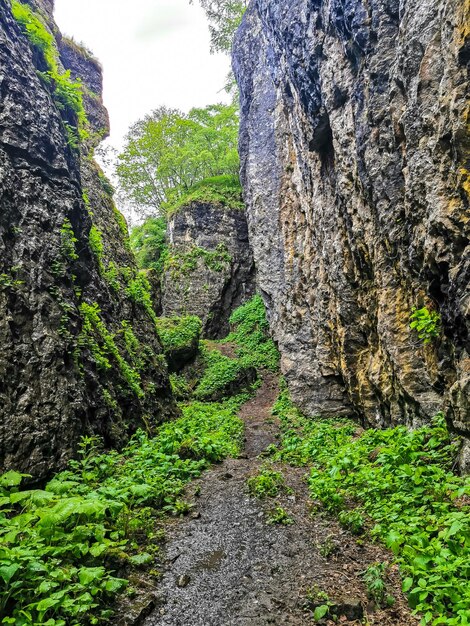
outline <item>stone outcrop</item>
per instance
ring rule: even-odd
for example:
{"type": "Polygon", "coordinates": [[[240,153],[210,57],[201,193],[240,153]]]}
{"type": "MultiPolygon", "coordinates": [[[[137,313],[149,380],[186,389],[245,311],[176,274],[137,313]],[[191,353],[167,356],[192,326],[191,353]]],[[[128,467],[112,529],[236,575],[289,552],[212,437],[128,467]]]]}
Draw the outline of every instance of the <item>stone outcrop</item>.
{"type": "Polygon", "coordinates": [[[84,82],[84,99],[89,121],[88,135],[79,146],[70,138],[78,121],[54,99],[54,85],[40,77],[38,66],[44,71],[44,62],[12,16],[9,1],[0,0],[0,356],[0,469],[12,468],[29,473],[36,482],[63,466],[74,453],[81,435],[100,434],[108,445],[121,445],[138,426],[147,428],[176,413],[168,381],[167,369],[148,304],[146,278],[137,272],[129,247],[126,223],[114,206],[109,185],[92,158],[92,148],[107,131],[107,114],[101,102],[101,77],[97,62],[75,44],[71,46],[62,40],[52,20],[52,0],[30,3],[56,37],[60,68],[71,70],[72,77],[81,76],[84,82]]]}
{"type": "Polygon", "coordinates": [[[162,304],[163,314],[168,317],[175,315],[197,315],[203,321],[203,336],[214,339],[226,336],[229,330],[229,318],[233,310],[245,302],[253,295],[255,290],[253,257],[248,239],[248,232],[245,212],[239,209],[232,209],[214,204],[194,202],[188,206],[180,208],[171,218],[168,225],[169,257],[162,283],[162,304]]]}
{"type": "Polygon", "coordinates": [[[443,408],[456,431],[470,436],[469,290],[470,266],[469,231],[470,152],[468,84],[469,40],[469,5],[467,0],[345,0],[252,0],[235,41],[233,65],[241,93],[241,137],[242,179],[259,286],[268,308],[272,329],[282,355],[282,367],[295,401],[309,414],[330,415],[354,414],[370,425],[421,424],[443,408]],[[409,325],[413,306],[438,312],[442,321],[441,335],[425,345],[409,325]]]}

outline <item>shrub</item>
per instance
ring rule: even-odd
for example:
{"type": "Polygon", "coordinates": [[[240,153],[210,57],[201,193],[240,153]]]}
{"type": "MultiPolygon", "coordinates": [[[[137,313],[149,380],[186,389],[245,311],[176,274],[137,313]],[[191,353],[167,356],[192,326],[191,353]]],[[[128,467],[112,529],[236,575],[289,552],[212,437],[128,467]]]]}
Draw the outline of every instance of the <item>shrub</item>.
{"type": "Polygon", "coordinates": [[[215,204],[225,209],[231,209],[244,210],[245,206],[243,202],[242,191],[240,180],[238,176],[228,175],[223,175],[205,179],[197,183],[181,194],[175,202],[166,202],[163,207],[169,217],[180,209],[193,203],[215,204]]]}
{"type": "Polygon", "coordinates": [[[168,254],[168,247],[166,241],[166,221],[162,218],[148,218],[142,225],[134,227],[131,232],[130,239],[131,247],[135,255],[138,266],[142,269],[153,269],[160,275],[162,274],[165,261],[168,254]]]}
{"type": "Polygon", "coordinates": [[[231,341],[236,343],[238,347],[237,353],[239,357],[243,358],[254,367],[264,367],[272,371],[276,371],[279,366],[279,353],[274,343],[269,334],[269,324],[266,318],[266,312],[262,298],[256,294],[251,300],[234,311],[230,318],[230,322],[234,327],[234,329],[227,338],[227,341],[231,341]]]}
{"type": "Polygon", "coordinates": [[[159,318],[156,319],[156,326],[162,345],[164,352],[168,352],[198,344],[202,328],[202,321],[196,316],[183,316],[185,317],[159,318]]]}
{"type": "Polygon", "coordinates": [[[431,311],[425,307],[418,309],[415,306],[410,317],[410,328],[416,330],[418,337],[422,340],[424,344],[427,344],[440,335],[441,329],[441,317],[439,313],[433,310],[431,311]]]}

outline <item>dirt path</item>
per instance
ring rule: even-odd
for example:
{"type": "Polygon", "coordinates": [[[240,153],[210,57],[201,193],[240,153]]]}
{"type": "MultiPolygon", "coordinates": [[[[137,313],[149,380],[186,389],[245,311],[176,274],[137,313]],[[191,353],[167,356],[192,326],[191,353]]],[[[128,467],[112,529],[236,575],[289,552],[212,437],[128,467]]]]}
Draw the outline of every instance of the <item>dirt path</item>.
{"type": "MultiPolygon", "coordinates": [[[[355,620],[367,605],[367,598],[359,574],[371,562],[385,560],[380,548],[359,545],[355,539],[332,522],[309,514],[306,486],[303,477],[305,470],[283,468],[287,481],[293,492],[284,496],[282,503],[296,522],[288,526],[268,525],[266,521],[266,505],[247,494],[246,480],[257,471],[263,461],[257,457],[267,446],[276,441],[278,427],[270,417],[270,410],[278,394],[278,380],[273,376],[267,376],[255,397],[243,407],[240,414],[246,424],[246,441],[245,452],[240,459],[230,459],[208,471],[190,486],[196,506],[191,518],[178,522],[170,529],[166,552],[165,572],[160,585],[161,603],[143,623],[147,626],[261,626],[270,624],[293,626],[313,625],[311,608],[306,605],[308,589],[323,589],[341,605],[343,613],[351,618],[347,623],[363,623],[355,620]],[[326,558],[322,555],[321,545],[331,546],[332,553],[326,558]]],[[[410,617],[401,597],[392,610],[376,612],[369,624],[405,626],[418,623],[410,617]]]]}

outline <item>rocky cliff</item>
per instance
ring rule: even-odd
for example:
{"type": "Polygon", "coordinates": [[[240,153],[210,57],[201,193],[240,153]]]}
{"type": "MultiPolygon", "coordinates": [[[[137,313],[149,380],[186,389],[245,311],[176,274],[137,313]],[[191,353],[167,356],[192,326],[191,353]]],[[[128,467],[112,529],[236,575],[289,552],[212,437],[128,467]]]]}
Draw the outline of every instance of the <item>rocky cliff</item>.
{"type": "Polygon", "coordinates": [[[311,415],[356,414],[368,425],[419,424],[444,408],[455,430],[470,436],[469,283],[470,271],[469,227],[470,155],[468,86],[469,38],[469,0],[252,0],[235,42],[233,64],[240,88],[242,120],[240,146],[251,243],[253,248],[260,290],[268,307],[272,329],[282,354],[282,367],[295,401],[311,415]],[[420,310],[430,323],[430,335],[409,327],[413,306],[420,310]]]}
{"type": "Polygon", "coordinates": [[[35,481],[62,467],[75,450],[81,435],[100,434],[108,445],[120,445],[139,426],[151,429],[153,424],[175,413],[166,367],[155,330],[146,277],[137,272],[129,249],[127,226],[112,202],[112,189],[93,159],[93,148],[108,131],[107,114],[101,102],[101,73],[98,62],[81,46],[62,38],[52,20],[52,0],[28,4],[13,3],[14,19],[9,1],[0,0],[0,382],[0,469],[12,467],[31,474],[35,481]]]}
{"type": "Polygon", "coordinates": [[[255,288],[253,255],[249,244],[246,216],[244,210],[225,207],[212,203],[193,202],[181,208],[169,220],[168,231],[169,257],[167,261],[162,287],[162,307],[164,316],[179,315],[197,315],[203,321],[203,335],[208,338],[218,338],[226,336],[229,330],[229,317],[234,310],[254,295],[255,288]]]}

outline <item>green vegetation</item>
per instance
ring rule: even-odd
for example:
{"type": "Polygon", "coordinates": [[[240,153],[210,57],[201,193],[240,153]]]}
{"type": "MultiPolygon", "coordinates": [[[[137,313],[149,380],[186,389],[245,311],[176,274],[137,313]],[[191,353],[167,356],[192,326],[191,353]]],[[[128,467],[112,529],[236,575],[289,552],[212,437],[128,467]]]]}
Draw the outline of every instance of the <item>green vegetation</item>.
{"type": "Polygon", "coordinates": [[[134,302],[141,305],[145,310],[152,321],[157,325],[157,317],[153,305],[151,294],[151,287],[146,275],[146,271],[139,271],[136,276],[128,281],[126,292],[130,299],[134,302]]]}
{"type": "MultiPolygon", "coordinates": [[[[69,69],[62,73],[59,68],[57,46],[54,38],[47,28],[40,14],[32,10],[31,7],[16,0],[12,0],[12,14],[21,27],[35,52],[40,55],[47,70],[39,72],[45,83],[49,86],[58,109],[66,115],[72,113],[76,119],[78,135],[73,133],[69,137],[69,142],[73,148],[77,146],[78,139],[86,139],[89,134],[87,130],[88,124],[83,102],[83,90],[81,82],[72,80],[69,69]]],[[[71,127],[67,120],[66,130],[70,131],[71,127]]]]}
{"type": "Polygon", "coordinates": [[[211,46],[213,52],[223,52],[230,53],[235,33],[239,26],[248,5],[248,0],[198,0],[204,10],[208,19],[211,38],[211,46]]]}
{"type": "Polygon", "coordinates": [[[231,387],[238,382],[243,386],[243,378],[245,378],[245,387],[254,381],[245,375],[249,366],[246,362],[239,359],[233,359],[224,355],[217,349],[208,349],[206,344],[201,347],[201,353],[204,365],[204,371],[200,380],[194,392],[194,397],[200,400],[206,400],[228,395],[233,391],[231,387]]]}
{"type": "Polygon", "coordinates": [[[223,355],[217,348],[210,349],[209,343],[202,346],[201,352],[205,367],[202,377],[194,393],[195,397],[201,399],[210,399],[230,392],[231,386],[243,384],[250,385],[253,381],[252,373],[256,370],[265,368],[274,371],[278,369],[279,355],[274,343],[269,336],[269,325],[267,321],[263,301],[259,296],[254,296],[249,302],[235,310],[230,319],[235,328],[223,342],[233,342],[236,346],[236,359],[223,355]]]}
{"type": "Polygon", "coordinates": [[[164,266],[164,270],[170,272],[172,280],[178,280],[195,272],[198,268],[200,258],[206,267],[211,270],[217,272],[221,272],[226,269],[232,258],[225,245],[222,243],[217,246],[215,250],[209,250],[196,246],[194,246],[185,252],[177,253],[168,253],[165,259],[164,266]]]}
{"type": "Polygon", "coordinates": [[[468,503],[470,479],[456,476],[452,471],[456,453],[456,443],[451,440],[443,417],[438,415],[429,426],[412,431],[403,426],[384,430],[367,429],[360,437],[354,437],[356,425],[344,420],[306,419],[291,403],[285,388],[273,410],[282,423],[282,446],[274,456],[274,460],[283,460],[296,465],[312,465],[309,483],[312,498],[324,512],[338,515],[352,531],[361,531],[366,519],[371,535],[383,541],[394,553],[403,577],[403,590],[408,593],[410,606],[423,616],[420,624],[457,625],[468,623],[470,615],[470,507],[468,503]],[[353,502],[357,508],[349,510],[353,502]]]}
{"type": "Polygon", "coordinates": [[[278,505],[268,513],[268,519],[268,524],[290,525],[294,523],[294,521],[283,507],[278,505]]]}
{"type": "Polygon", "coordinates": [[[54,477],[43,490],[21,488],[22,475],[12,471],[0,477],[0,578],[4,582],[0,588],[0,613],[3,617],[2,624],[62,626],[108,623],[112,615],[111,602],[116,595],[126,588],[128,571],[134,567],[152,567],[158,547],[158,517],[188,510],[181,498],[184,485],[197,476],[212,462],[239,453],[243,427],[230,404],[204,404],[196,403],[183,408],[183,417],[160,427],[155,438],[150,440],[143,432],[138,432],[123,452],[100,453],[96,438],[85,438],[81,446],[80,460],[71,462],[68,470],[54,477]]]}
{"type": "Polygon", "coordinates": [[[205,179],[194,185],[188,190],[182,193],[174,203],[169,202],[162,205],[169,217],[176,212],[182,207],[187,206],[194,202],[197,203],[210,203],[224,208],[231,209],[244,210],[241,184],[238,176],[230,175],[224,175],[205,179]]]}
{"type": "Polygon", "coordinates": [[[76,251],[76,244],[78,240],[75,235],[73,228],[69,219],[66,218],[63,223],[61,229],[60,233],[61,241],[60,248],[61,254],[65,260],[74,261],[79,259],[78,255],[76,251]]]}
{"type": "Polygon", "coordinates": [[[90,304],[83,302],[80,306],[80,312],[82,317],[83,323],[82,331],[78,340],[78,353],[76,353],[76,362],[82,349],[89,349],[94,360],[98,368],[105,370],[110,370],[116,364],[122,377],[131,391],[139,398],[143,398],[145,394],[141,385],[141,378],[139,373],[122,355],[116,343],[114,335],[110,333],[100,315],[100,309],[96,303],[90,304]]]}
{"type": "Polygon", "coordinates": [[[93,224],[89,233],[89,244],[92,251],[98,263],[101,272],[103,270],[103,264],[102,260],[103,256],[104,248],[102,232],[93,224]]]}
{"type": "Polygon", "coordinates": [[[142,269],[152,269],[160,276],[163,272],[165,261],[168,255],[168,246],[166,240],[166,230],[167,226],[165,218],[149,218],[141,225],[133,228],[130,235],[130,242],[133,253],[134,252],[138,267],[142,269]]]}
{"type": "Polygon", "coordinates": [[[367,588],[369,598],[379,607],[391,606],[394,604],[395,600],[393,596],[387,593],[385,578],[388,565],[388,563],[377,563],[368,567],[363,573],[362,575],[367,588]]]}
{"type": "Polygon", "coordinates": [[[420,309],[413,307],[411,316],[410,317],[410,327],[416,331],[420,340],[422,340],[424,344],[428,344],[440,335],[441,329],[441,317],[439,312],[424,307],[420,309]]]}
{"type": "Polygon", "coordinates": [[[169,352],[193,345],[198,345],[199,340],[202,328],[201,320],[196,316],[184,316],[186,317],[157,318],[156,323],[157,331],[161,341],[164,352],[169,352]]]}
{"type": "MultiPolygon", "coordinates": [[[[215,105],[200,109],[192,109],[187,115],[179,111],[162,107],[135,124],[129,131],[123,152],[119,155],[116,171],[121,188],[128,201],[138,210],[149,209],[158,215],[162,215],[165,206],[172,206],[196,184],[208,178],[224,175],[238,176],[239,160],[237,147],[239,118],[236,106],[215,105]]],[[[224,186],[218,185],[219,190],[224,186]]]]}
{"type": "Polygon", "coordinates": [[[269,465],[265,465],[260,470],[258,474],[248,479],[247,483],[250,494],[262,499],[268,497],[273,498],[277,496],[285,486],[283,473],[272,469],[269,465]]]}
{"type": "Polygon", "coordinates": [[[238,347],[237,353],[239,357],[246,360],[251,366],[256,368],[263,367],[272,371],[276,371],[279,366],[279,353],[274,343],[269,334],[269,324],[266,318],[266,311],[261,296],[255,295],[250,301],[236,310],[230,318],[230,324],[235,327],[227,338],[227,341],[235,342],[238,347]]]}

